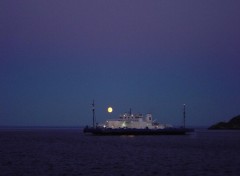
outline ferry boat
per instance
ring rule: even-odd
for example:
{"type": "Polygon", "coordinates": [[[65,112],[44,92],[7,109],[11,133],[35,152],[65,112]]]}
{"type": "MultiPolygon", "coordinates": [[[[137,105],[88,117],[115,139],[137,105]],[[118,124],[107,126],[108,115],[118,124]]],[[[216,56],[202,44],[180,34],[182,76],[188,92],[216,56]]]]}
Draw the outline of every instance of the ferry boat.
{"type": "Polygon", "coordinates": [[[184,126],[182,127],[177,128],[172,126],[173,125],[165,124],[161,124],[153,120],[152,115],[147,113],[144,117],[143,114],[132,114],[130,109],[130,113],[125,113],[122,115],[120,115],[118,119],[110,119],[105,121],[105,123],[99,125],[95,125],[95,119],[94,102],[93,105],[93,126],[91,127],[86,126],[82,132],[87,133],[95,135],[184,135],[190,133],[194,131],[194,129],[186,128],[185,127],[185,106],[184,109],[184,126]]]}

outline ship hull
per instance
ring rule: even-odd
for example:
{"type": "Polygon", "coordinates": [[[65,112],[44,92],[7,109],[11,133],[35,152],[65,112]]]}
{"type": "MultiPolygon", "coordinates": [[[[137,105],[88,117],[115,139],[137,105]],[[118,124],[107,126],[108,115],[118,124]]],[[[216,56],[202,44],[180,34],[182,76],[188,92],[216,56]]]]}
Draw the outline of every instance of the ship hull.
{"type": "Polygon", "coordinates": [[[174,128],[156,129],[141,129],[123,128],[116,129],[108,128],[93,128],[85,127],[83,131],[83,132],[87,134],[100,135],[185,135],[190,133],[194,131],[194,129],[186,128],[174,128]]]}

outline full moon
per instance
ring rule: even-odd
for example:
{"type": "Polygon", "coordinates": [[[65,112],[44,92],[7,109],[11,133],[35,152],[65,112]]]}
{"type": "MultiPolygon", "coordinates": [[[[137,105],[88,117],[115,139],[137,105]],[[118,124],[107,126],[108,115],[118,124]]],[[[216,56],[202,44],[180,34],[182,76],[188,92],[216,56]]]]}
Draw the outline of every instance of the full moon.
{"type": "Polygon", "coordinates": [[[108,111],[110,114],[113,110],[112,107],[108,107],[108,111]]]}

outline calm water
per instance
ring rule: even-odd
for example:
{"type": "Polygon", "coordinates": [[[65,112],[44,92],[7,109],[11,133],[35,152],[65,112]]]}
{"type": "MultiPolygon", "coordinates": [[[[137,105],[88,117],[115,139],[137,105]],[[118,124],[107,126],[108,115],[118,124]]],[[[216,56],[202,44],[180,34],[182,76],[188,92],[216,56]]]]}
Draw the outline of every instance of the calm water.
{"type": "Polygon", "coordinates": [[[141,175],[192,175],[206,176],[215,175],[239,175],[240,171],[240,131],[219,131],[197,130],[194,134],[185,136],[98,136],[84,135],[80,129],[0,129],[0,175],[92,175],[114,175],[118,176],[141,175]]]}

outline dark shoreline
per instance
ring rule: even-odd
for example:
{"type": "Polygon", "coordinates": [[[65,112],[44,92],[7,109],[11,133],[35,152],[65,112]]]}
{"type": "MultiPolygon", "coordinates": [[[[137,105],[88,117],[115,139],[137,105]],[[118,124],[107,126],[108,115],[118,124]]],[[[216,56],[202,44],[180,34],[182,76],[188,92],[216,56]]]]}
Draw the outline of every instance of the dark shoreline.
{"type": "Polygon", "coordinates": [[[227,122],[219,122],[213,125],[208,128],[210,130],[240,130],[240,115],[236,116],[232,118],[227,122]]]}

